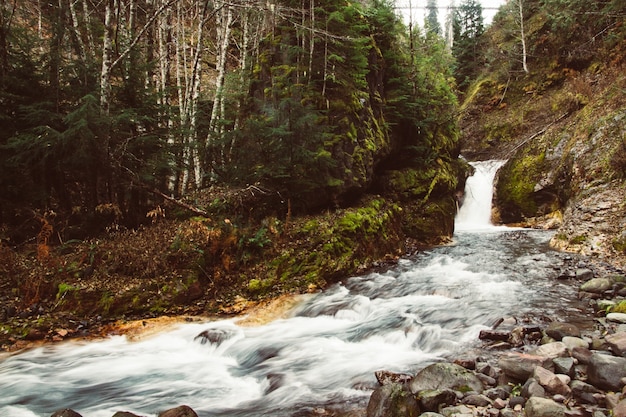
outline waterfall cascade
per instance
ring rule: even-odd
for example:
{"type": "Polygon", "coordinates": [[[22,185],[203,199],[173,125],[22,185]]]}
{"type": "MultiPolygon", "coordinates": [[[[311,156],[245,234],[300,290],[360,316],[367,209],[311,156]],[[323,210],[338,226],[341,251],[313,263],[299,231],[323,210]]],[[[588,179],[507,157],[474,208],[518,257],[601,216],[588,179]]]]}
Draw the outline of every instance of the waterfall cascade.
{"type": "Polygon", "coordinates": [[[490,160],[469,163],[475,168],[475,174],[467,179],[463,203],[460,208],[455,221],[455,230],[460,231],[471,230],[490,229],[494,227],[491,221],[491,214],[493,194],[494,180],[496,174],[498,170],[507,161],[499,160],[490,160]]]}

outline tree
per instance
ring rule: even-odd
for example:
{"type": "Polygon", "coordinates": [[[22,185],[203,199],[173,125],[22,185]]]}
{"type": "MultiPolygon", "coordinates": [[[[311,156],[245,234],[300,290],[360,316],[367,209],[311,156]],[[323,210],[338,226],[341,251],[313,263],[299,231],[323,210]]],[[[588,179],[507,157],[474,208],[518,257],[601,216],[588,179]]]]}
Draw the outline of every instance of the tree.
{"type": "Polygon", "coordinates": [[[481,41],[484,30],[481,4],[476,0],[463,0],[457,9],[454,15],[454,44],[452,50],[454,56],[457,64],[455,75],[459,88],[463,90],[468,86],[471,80],[480,70],[484,61],[482,55],[481,41]]]}
{"type": "Polygon", "coordinates": [[[441,27],[439,23],[438,17],[438,13],[437,0],[428,0],[426,7],[427,14],[425,18],[425,26],[426,30],[439,35],[441,34],[441,27]]]}

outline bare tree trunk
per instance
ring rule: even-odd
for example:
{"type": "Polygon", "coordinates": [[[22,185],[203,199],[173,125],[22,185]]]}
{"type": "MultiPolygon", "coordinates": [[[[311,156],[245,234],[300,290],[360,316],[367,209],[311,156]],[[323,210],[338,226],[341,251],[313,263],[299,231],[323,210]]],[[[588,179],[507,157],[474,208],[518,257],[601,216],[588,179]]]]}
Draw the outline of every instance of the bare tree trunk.
{"type": "MultiPolygon", "coordinates": [[[[227,56],[227,52],[230,39],[231,25],[233,16],[231,5],[226,5],[221,7],[219,19],[220,25],[218,35],[219,47],[216,66],[218,72],[216,80],[216,85],[215,96],[209,126],[209,133],[207,139],[207,149],[216,149],[216,140],[222,136],[223,130],[220,121],[223,119],[225,111],[224,90],[227,56]]],[[[220,151],[221,161],[217,161],[217,155],[210,156],[214,159],[208,162],[212,165],[223,161],[224,151],[223,146],[220,146],[220,151]]]]}
{"type": "Polygon", "coordinates": [[[110,110],[110,102],[111,86],[110,81],[112,66],[113,40],[114,24],[114,18],[113,14],[114,6],[114,0],[106,0],[105,7],[105,16],[102,53],[102,63],[100,77],[100,105],[102,114],[108,117],[110,110]]]}
{"type": "Polygon", "coordinates": [[[527,52],[525,36],[523,6],[522,0],[518,0],[519,10],[520,27],[520,31],[522,48],[522,63],[524,72],[528,74],[529,70],[527,64],[527,52]]]}
{"type": "Polygon", "coordinates": [[[82,1],[84,20],[85,24],[84,24],[87,36],[87,40],[91,56],[93,56],[95,52],[95,44],[93,35],[91,27],[91,21],[90,12],[88,7],[87,0],[82,1]]]}
{"type": "Polygon", "coordinates": [[[310,33],[309,56],[309,63],[308,70],[309,84],[312,79],[315,43],[315,0],[310,0],[309,8],[310,22],[310,33]]]}

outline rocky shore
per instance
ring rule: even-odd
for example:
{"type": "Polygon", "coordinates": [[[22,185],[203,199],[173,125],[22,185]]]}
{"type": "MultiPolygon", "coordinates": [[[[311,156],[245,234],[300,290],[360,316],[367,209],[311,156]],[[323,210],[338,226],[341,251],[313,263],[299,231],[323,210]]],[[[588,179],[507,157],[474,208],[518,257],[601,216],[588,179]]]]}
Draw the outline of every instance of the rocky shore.
{"type": "MultiPolygon", "coordinates": [[[[402,416],[449,417],[626,417],[626,314],[622,312],[626,304],[626,278],[612,270],[581,268],[564,275],[561,279],[576,279],[580,286],[579,296],[595,308],[592,328],[584,328],[555,319],[547,323],[523,322],[511,317],[500,320],[491,328],[480,333],[481,346],[470,355],[429,365],[415,375],[399,374],[383,370],[376,372],[378,387],[374,389],[366,408],[346,410],[317,408],[314,415],[345,417],[398,417],[402,416]]],[[[186,404],[159,413],[158,417],[198,417],[197,413],[186,404]]],[[[54,413],[51,417],[83,417],[74,410],[63,409],[54,413]]],[[[223,339],[200,333],[203,342],[220,344],[223,339]]],[[[143,417],[129,412],[117,412],[112,417],[143,417]]]]}

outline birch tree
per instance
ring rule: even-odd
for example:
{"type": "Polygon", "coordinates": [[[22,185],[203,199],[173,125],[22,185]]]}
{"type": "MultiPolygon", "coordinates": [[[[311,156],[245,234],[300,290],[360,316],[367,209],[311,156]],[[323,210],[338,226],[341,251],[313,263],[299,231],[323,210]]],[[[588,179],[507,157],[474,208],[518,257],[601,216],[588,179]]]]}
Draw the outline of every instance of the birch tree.
{"type": "Polygon", "coordinates": [[[524,17],[523,0],[517,0],[519,13],[518,17],[518,21],[520,30],[520,38],[522,49],[522,64],[524,72],[528,74],[529,70],[527,64],[527,57],[526,36],[524,26],[524,17]]]}

